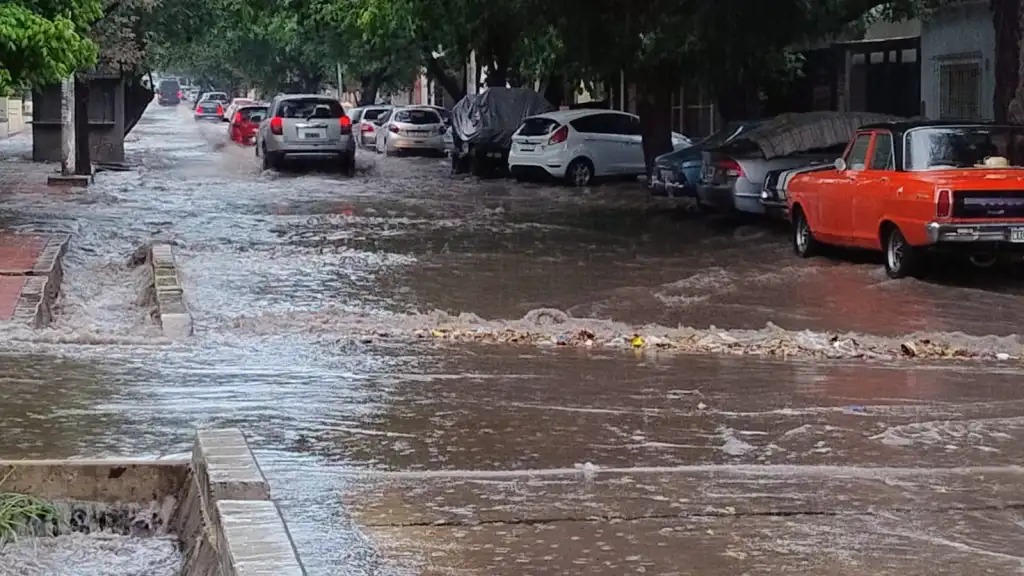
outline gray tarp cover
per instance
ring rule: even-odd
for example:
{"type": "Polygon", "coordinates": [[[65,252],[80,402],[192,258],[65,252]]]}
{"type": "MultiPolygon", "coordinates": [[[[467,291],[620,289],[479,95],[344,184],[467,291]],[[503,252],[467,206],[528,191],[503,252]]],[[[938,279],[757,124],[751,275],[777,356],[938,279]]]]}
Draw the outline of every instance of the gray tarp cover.
{"type": "Polygon", "coordinates": [[[554,107],[535,91],[525,88],[490,88],[483,93],[467,95],[455,105],[452,111],[452,126],[458,138],[468,144],[493,144],[503,148],[510,148],[511,138],[526,117],[553,111],[554,107]]]}
{"type": "Polygon", "coordinates": [[[827,148],[849,142],[860,127],[869,124],[890,121],[903,120],[899,116],[862,112],[846,112],[820,111],[818,112],[783,114],[766,121],[755,128],[739,136],[729,143],[728,148],[744,141],[756,145],[766,159],[781,157],[795,153],[827,148]]]}

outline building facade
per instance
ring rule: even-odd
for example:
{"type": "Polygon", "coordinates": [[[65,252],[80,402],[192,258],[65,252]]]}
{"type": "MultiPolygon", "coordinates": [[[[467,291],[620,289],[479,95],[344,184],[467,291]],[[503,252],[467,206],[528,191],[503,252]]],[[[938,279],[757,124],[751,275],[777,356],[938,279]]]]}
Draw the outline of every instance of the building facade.
{"type": "Polygon", "coordinates": [[[988,0],[969,0],[941,8],[922,23],[921,42],[922,69],[921,86],[922,114],[931,119],[993,119],[993,103],[995,87],[994,61],[995,57],[995,32],[988,0]]]}

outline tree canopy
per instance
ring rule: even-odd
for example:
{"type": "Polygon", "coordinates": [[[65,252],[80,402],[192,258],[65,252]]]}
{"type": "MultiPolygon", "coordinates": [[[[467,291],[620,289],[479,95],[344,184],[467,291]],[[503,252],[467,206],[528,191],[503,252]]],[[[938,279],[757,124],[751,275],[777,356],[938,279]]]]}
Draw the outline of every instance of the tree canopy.
{"type": "Polygon", "coordinates": [[[58,82],[68,77],[80,68],[91,66],[97,58],[97,47],[88,37],[89,26],[102,15],[101,0],[9,0],[0,4],[0,92],[6,93],[15,88],[58,82]]]}

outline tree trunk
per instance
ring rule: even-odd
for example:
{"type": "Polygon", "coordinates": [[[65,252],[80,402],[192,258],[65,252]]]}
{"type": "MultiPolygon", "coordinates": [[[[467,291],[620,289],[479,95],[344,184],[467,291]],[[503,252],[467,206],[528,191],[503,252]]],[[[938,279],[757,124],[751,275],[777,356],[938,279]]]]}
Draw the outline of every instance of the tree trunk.
{"type": "Polygon", "coordinates": [[[655,158],[672,150],[671,101],[672,93],[679,87],[675,75],[653,70],[642,75],[637,91],[637,108],[640,118],[643,149],[647,175],[651,176],[655,158]]]}
{"type": "Polygon", "coordinates": [[[381,83],[381,76],[377,74],[362,76],[360,79],[360,94],[358,106],[369,106],[375,104],[377,96],[381,83]]]}
{"type": "Polygon", "coordinates": [[[739,82],[735,85],[716,89],[716,107],[724,122],[751,120],[758,119],[760,115],[760,107],[759,90],[757,86],[745,85],[739,82]]]}
{"type": "Polygon", "coordinates": [[[1021,17],[1022,0],[990,0],[995,36],[995,61],[994,65],[995,87],[993,101],[994,120],[999,123],[1011,122],[1011,105],[1020,85],[1021,17]]]}
{"type": "Polygon", "coordinates": [[[453,101],[458,102],[466,95],[466,91],[461,87],[457,79],[451,76],[437,59],[433,57],[432,51],[428,49],[424,51],[424,61],[428,77],[440,84],[442,88],[446,91],[453,101]]]}
{"type": "Polygon", "coordinates": [[[544,98],[557,109],[565,102],[565,78],[560,74],[556,73],[552,73],[547,79],[542,87],[542,93],[544,98]]]}
{"type": "Polygon", "coordinates": [[[508,81],[508,72],[507,68],[500,64],[497,64],[492,66],[488,66],[486,80],[486,87],[498,87],[505,88],[508,81]]]}

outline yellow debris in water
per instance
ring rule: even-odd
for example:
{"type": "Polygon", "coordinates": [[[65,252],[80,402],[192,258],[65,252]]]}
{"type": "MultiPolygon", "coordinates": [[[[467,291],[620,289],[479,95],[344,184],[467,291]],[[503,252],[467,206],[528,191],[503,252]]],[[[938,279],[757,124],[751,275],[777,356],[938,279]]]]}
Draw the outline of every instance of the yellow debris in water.
{"type": "Polygon", "coordinates": [[[643,347],[646,343],[645,339],[638,335],[634,335],[630,341],[632,346],[636,348],[643,347]]]}
{"type": "Polygon", "coordinates": [[[436,338],[439,337],[443,337],[445,333],[443,331],[435,329],[436,330],[432,330],[431,335],[436,338]]]}

